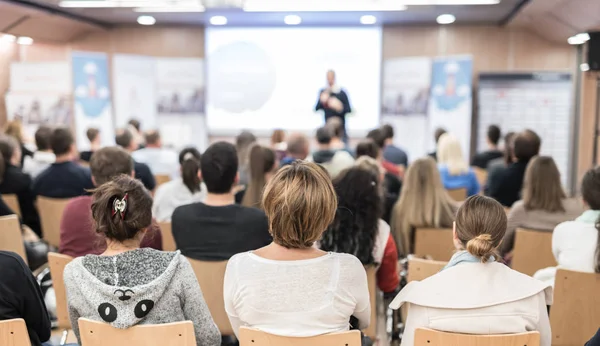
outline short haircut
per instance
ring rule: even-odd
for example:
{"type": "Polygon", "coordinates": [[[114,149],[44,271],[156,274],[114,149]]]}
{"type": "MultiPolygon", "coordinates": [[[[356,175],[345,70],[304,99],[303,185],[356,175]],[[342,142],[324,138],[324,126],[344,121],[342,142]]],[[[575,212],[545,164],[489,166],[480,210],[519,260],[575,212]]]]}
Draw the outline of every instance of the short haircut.
{"type": "Polygon", "coordinates": [[[326,126],[330,128],[332,130],[333,136],[337,138],[341,138],[343,137],[345,132],[344,129],[344,125],[341,119],[342,118],[336,117],[335,116],[328,119],[327,118],[326,126]]]}
{"type": "Polygon", "coordinates": [[[133,140],[133,136],[131,132],[127,129],[119,129],[116,131],[115,140],[116,144],[124,148],[129,148],[130,145],[133,140]]]}
{"type": "Polygon", "coordinates": [[[539,136],[533,131],[528,129],[516,135],[514,139],[514,154],[518,161],[524,162],[528,162],[530,159],[539,154],[540,149],[541,145],[541,140],[539,136]]]}
{"type": "Polygon", "coordinates": [[[592,210],[600,210],[600,167],[596,167],[587,171],[584,176],[582,180],[581,187],[582,197],[584,201],[589,207],[592,210]]]}
{"type": "Polygon", "coordinates": [[[86,131],[86,135],[89,141],[92,142],[96,139],[100,132],[100,130],[96,128],[90,128],[86,131]]]}
{"type": "Polygon", "coordinates": [[[51,138],[51,146],[52,150],[56,156],[64,155],[70,152],[73,144],[75,143],[74,138],[69,128],[63,127],[58,127],[53,130],[51,138]]]}
{"type": "Polygon", "coordinates": [[[374,129],[370,131],[369,131],[367,135],[367,138],[371,139],[379,148],[384,148],[385,144],[386,137],[381,129],[374,129]]]}
{"type": "Polygon", "coordinates": [[[337,207],[337,197],[330,178],[326,172],[314,163],[302,161],[296,161],[279,170],[268,183],[263,193],[262,204],[269,221],[269,229],[275,243],[288,248],[303,249],[310,248],[322,235],[328,226],[333,221],[337,207]]]}
{"type": "Polygon", "coordinates": [[[437,128],[434,133],[434,138],[436,143],[436,145],[439,140],[440,137],[447,132],[444,128],[437,128]]]}
{"type": "Polygon", "coordinates": [[[294,133],[289,136],[287,143],[287,150],[290,154],[297,155],[304,154],[307,152],[310,145],[308,138],[304,134],[298,133],[294,133]]]}
{"type": "Polygon", "coordinates": [[[115,147],[106,147],[95,151],[90,160],[90,170],[97,186],[101,185],[122,174],[130,175],[134,169],[134,165],[132,157],[122,148],[114,146],[115,147]]]}
{"type": "Polygon", "coordinates": [[[318,129],[317,128],[316,135],[317,143],[325,145],[330,144],[330,143],[332,139],[332,131],[326,126],[318,129]]]}
{"type": "Polygon", "coordinates": [[[500,128],[496,125],[490,125],[488,128],[487,133],[487,137],[492,144],[497,145],[501,137],[501,132],[500,128]]]}
{"type": "Polygon", "coordinates": [[[230,192],[236,179],[238,168],[238,159],[236,149],[232,144],[225,142],[218,142],[211,145],[203,154],[200,161],[200,167],[203,180],[209,193],[220,194],[225,194],[230,192]]]}
{"type": "Polygon", "coordinates": [[[381,128],[381,130],[385,139],[392,139],[394,136],[394,131],[393,127],[389,124],[384,124],[381,128]]]}
{"type": "Polygon", "coordinates": [[[19,145],[18,140],[13,137],[9,135],[0,135],[0,153],[6,165],[10,164],[12,158],[16,150],[19,145]]]}
{"type": "Polygon", "coordinates": [[[35,140],[37,148],[37,150],[43,151],[51,149],[51,144],[52,130],[50,127],[41,125],[35,133],[35,140]]]}
{"type": "Polygon", "coordinates": [[[374,141],[370,139],[360,141],[356,148],[356,158],[358,158],[362,156],[367,156],[376,159],[379,157],[379,149],[380,149],[374,141]]]}
{"type": "Polygon", "coordinates": [[[133,127],[139,132],[141,128],[141,124],[139,120],[135,119],[130,119],[127,124],[133,127]]]}
{"type": "Polygon", "coordinates": [[[161,137],[160,136],[160,132],[156,130],[150,130],[145,133],[145,140],[146,144],[148,144],[153,145],[158,143],[161,137]]]}

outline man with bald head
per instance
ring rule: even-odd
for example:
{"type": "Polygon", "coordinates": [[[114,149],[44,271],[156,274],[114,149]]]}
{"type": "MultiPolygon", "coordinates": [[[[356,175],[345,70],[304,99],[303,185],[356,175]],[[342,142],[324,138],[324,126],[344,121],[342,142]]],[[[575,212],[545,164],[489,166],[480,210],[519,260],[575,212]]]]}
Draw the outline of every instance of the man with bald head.
{"type": "Polygon", "coordinates": [[[325,115],[325,124],[327,120],[333,117],[337,117],[341,120],[344,131],[343,137],[345,142],[347,142],[347,133],[345,125],[345,118],[346,114],[351,112],[351,109],[347,93],[338,85],[336,83],[336,78],[335,71],[329,69],[326,76],[327,82],[327,86],[320,90],[318,100],[315,109],[316,111],[323,110],[325,115]]]}
{"type": "Polygon", "coordinates": [[[307,136],[301,133],[293,133],[288,137],[287,146],[287,150],[286,155],[281,161],[281,167],[288,165],[297,160],[305,160],[308,156],[310,152],[310,144],[309,140],[307,136]]]}

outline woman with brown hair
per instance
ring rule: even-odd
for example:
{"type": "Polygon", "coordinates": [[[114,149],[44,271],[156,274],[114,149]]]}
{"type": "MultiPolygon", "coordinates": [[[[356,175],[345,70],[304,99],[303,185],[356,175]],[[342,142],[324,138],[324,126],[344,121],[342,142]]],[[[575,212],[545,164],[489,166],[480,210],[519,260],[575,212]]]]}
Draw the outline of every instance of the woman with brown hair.
{"type": "Polygon", "coordinates": [[[574,219],[583,212],[583,206],[577,199],[568,199],[561,185],[560,174],[552,157],[540,156],[534,158],[529,162],[525,174],[522,193],[522,199],[513,204],[508,215],[508,224],[506,234],[501,246],[501,254],[504,255],[513,250],[516,228],[522,228],[551,232],[555,227],[562,222],[574,219]]]}
{"type": "Polygon", "coordinates": [[[261,201],[263,190],[265,186],[277,169],[279,165],[275,152],[269,148],[256,144],[250,149],[249,164],[249,181],[246,190],[242,192],[244,194],[241,205],[248,207],[252,207],[261,209],[261,201]]]}
{"type": "Polygon", "coordinates": [[[491,198],[480,196],[472,196],[458,209],[453,231],[454,243],[458,251],[451,259],[442,271],[420,282],[414,281],[408,284],[398,295],[389,306],[394,309],[398,309],[405,303],[409,303],[407,319],[402,340],[402,346],[413,345],[415,329],[420,328],[427,328],[454,333],[475,334],[484,335],[521,333],[531,331],[539,331],[541,339],[540,346],[551,346],[551,334],[547,306],[552,297],[552,288],[535,279],[511,269],[501,263],[496,262],[498,248],[506,230],[507,219],[502,205],[491,198]]]}
{"type": "Polygon", "coordinates": [[[264,210],[269,220],[269,230],[274,239],[271,244],[258,250],[235,255],[228,262],[224,284],[224,294],[225,308],[236,336],[241,325],[256,328],[272,334],[287,336],[306,337],[348,330],[350,317],[358,318],[358,329],[368,327],[370,320],[370,303],[366,274],[362,263],[355,257],[349,254],[325,252],[313,246],[334,219],[337,207],[337,198],[330,179],[326,171],[315,164],[302,161],[296,161],[279,170],[267,185],[262,198],[264,210]]]}

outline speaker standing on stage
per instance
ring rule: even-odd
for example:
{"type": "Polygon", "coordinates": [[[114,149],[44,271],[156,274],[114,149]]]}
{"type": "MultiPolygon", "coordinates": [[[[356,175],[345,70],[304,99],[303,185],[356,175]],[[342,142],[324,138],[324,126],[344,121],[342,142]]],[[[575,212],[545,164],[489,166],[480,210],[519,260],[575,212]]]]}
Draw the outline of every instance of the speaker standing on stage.
{"type": "Polygon", "coordinates": [[[335,73],[332,69],[327,72],[327,79],[328,87],[321,89],[319,98],[315,108],[316,111],[320,110],[324,110],[326,123],[329,118],[338,117],[341,119],[344,130],[344,141],[347,141],[347,133],[345,125],[345,115],[351,111],[351,109],[348,96],[345,91],[335,84],[335,73]]]}

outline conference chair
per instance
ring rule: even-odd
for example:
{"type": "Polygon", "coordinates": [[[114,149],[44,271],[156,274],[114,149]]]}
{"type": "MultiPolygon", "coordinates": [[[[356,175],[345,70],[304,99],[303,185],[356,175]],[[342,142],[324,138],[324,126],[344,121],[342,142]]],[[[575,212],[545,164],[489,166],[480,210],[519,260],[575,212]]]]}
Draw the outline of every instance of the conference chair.
{"type": "Polygon", "coordinates": [[[596,273],[587,273],[558,269],[556,275],[555,279],[553,303],[550,312],[550,318],[552,334],[552,346],[583,345],[594,336],[600,325],[600,274],[596,273]]]}
{"type": "Polygon", "coordinates": [[[457,202],[461,202],[466,200],[468,196],[467,193],[467,189],[465,188],[461,188],[457,189],[448,189],[446,190],[451,198],[455,201],[457,202]]]}
{"type": "Polygon", "coordinates": [[[113,345],[142,346],[197,346],[193,323],[189,321],[151,325],[139,325],[126,329],[121,329],[115,328],[103,322],[99,322],[84,318],[79,318],[78,322],[81,342],[81,346],[100,346],[113,345]]]}
{"type": "Polygon", "coordinates": [[[28,333],[25,321],[21,318],[16,319],[12,319],[8,320],[0,321],[0,345],[5,346],[31,346],[31,344],[28,333]]]}
{"type": "Polygon", "coordinates": [[[170,181],[171,179],[172,178],[168,175],[155,175],[156,187],[160,186],[161,185],[170,181]]]}
{"type": "Polygon", "coordinates": [[[17,253],[27,264],[27,259],[22,234],[21,226],[18,219],[16,215],[10,215],[8,216],[0,217],[0,250],[7,251],[11,251],[17,253]]]}
{"type": "Polygon", "coordinates": [[[455,251],[455,246],[454,246],[452,229],[418,228],[415,231],[415,244],[414,253],[415,257],[430,258],[437,261],[449,261],[455,251]]]}
{"type": "Polygon", "coordinates": [[[210,262],[208,261],[201,261],[188,258],[195,273],[203,294],[205,300],[215,323],[219,329],[221,335],[234,335],[234,333],[224,306],[223,288],[225,271],[227,266],[227,261],[210,262]]]}
{"type": "Polygon", "coordinates": [[[448,262],[429,260],[418,258],[410,258],[408,261],[408,267],[407,280],[408,282],[415,281],[421,281],[441,271],[445,266],[448,262]]]}
{"type": "Polygon", "coordinates": [[[58,248],[60,243],[60,224],[64,210],[70,199],[59,199],[40,196],[37,199],[37,206],[39,213],[41,226],[43,233],[43,239],[50,245],[58,248]]]}
{"type": "Polygon", "coordinates": [[[162,238],[162,243],[163,251],[174,251],[177,249],[175,241],[173,235],[171,222],[159,222],[159,226],[162,238]]]}
{"type": "Polygon", "coordinates": [[[370,323],[368,327],[362,331],[363,333],[370,338],[375,342],[377,335],[377,271],[377,267],[373,265],[368,265],[370,266],[365,266],[366,274],[367,272],[368,287],[370,298],[371,314],[370,323]]]}
{"type": "Polygon", "coordinates": [[[478,335],[450,333],[421,328],[415,330],[414,346],[540,346],[540,336],[539,332],[532,332],[513,334],[491,335],[478,335]]]}
{"type": "Polygon", "coordinates": [[[552,232],[548,231],[540,231],[518,228],[516,231],[512,262],[512,269],[531,276],[539,269],[556,266],[557,264],[552,251],[552,232]]]}
{"type": "Polygon", "coordinates": [[[71,329],[71,325],[69,317],[65,285],[64,284],[64,270],[67,264],[71,262],[73,258],[69,256],[52,252],[48,252],[48,263],[52,279],[53,288],[55,292],[56,300],[57,327],[63,330],[67,330],[71,329]]]}
{"type": "Polygon", "coordinates": [[[2,194],[2,199],[7,206],[19,217],[22,217],[20,206],[18,198],[16,194],[2,194]]]}
{"type": "Polygon", "coordinates": [[[472,167],[472,168],[481,187],[481,191],[483,192],[483,188],[486,186],[487,182],[488,175],[487,170],[483,169],[479,167],[472,167]]]}
{"type": "MultiPolygon", "coordinates": [[[[255,329],[240,326],[239,337],[240,346],[319,346],[323,345],[332,346],[361,346],[361,336],[360,331],[355,330],[351,331],[327,334],[311,337],[289,337],[274,335],[255,329]]],[[[83,346],[88,346],[84,344],[83,346]]]]}

